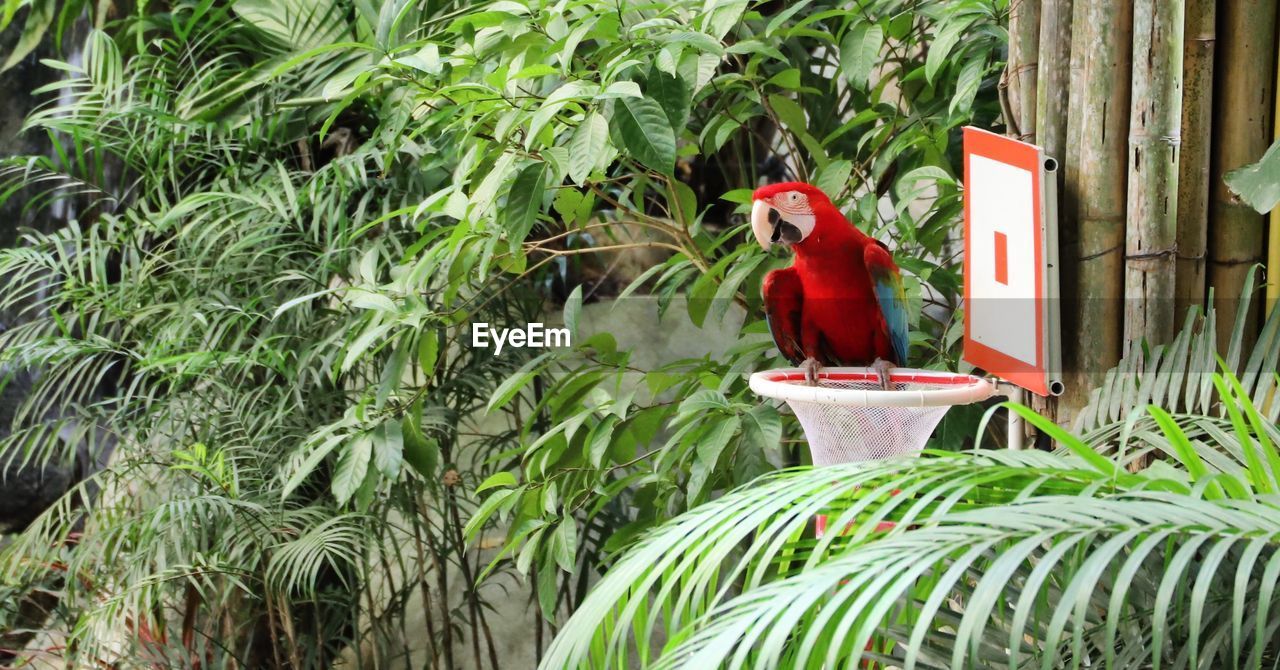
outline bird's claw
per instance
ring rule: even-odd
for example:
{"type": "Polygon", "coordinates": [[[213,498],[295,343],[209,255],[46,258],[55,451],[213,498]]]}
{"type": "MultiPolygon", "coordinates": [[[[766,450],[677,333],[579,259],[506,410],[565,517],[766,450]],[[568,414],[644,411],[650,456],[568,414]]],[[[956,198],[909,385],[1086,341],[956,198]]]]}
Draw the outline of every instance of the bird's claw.
{"type": "Polygon", "coordinates": [[[812,386],[819,386],[819,374],[822,366],[814,357],[808,357],[800,364],[800,368],[805,372],[805,377],[807,385],[812,386]]]}
{"type": "Polygon", "coordinates": [[[875,371],[877,375],[881,389],[886,390],[891,390],[891,374],[895,366],[892,362],[877,358],[871,366],[875,371]]]}

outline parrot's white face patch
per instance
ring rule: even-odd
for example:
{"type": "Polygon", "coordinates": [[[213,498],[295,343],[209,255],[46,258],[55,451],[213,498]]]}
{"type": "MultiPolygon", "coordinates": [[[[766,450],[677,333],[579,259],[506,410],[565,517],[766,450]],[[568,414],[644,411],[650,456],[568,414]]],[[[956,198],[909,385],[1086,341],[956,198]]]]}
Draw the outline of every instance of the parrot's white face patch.
{"type": "Polygon", "coordinates": [[[800,240],[806,239],[811,233],[816,224],[816,218],[809,203],[808,196],[798,191],[790,191],[776,195],[773,199],[773,206],[779,213],[782,220],[798,229],[800,234],[800,240]]]}
{"type": "Polygon", "coordinates": [[[753,205],[751,220],[753,232],[760,245],[767,250],[775,243],[794,244],[808,238],[816,224],[816,218],[809,203],[807,195],[797,191],[786,191],[767,199],[757,200],[753,205]],[[779,221],[775,223],[769,220],[769,209],[779,212],[779,221]]]}

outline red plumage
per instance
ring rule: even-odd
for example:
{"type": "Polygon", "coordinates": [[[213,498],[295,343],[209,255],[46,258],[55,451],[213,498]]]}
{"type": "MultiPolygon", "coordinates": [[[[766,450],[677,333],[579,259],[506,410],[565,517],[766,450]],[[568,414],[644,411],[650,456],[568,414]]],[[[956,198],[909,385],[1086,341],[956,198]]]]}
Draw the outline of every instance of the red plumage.
{"type": "MultiPolygon", "coordinates": [[[[791,182],[761,187],[752,197],[778,211],[784,221],[795,221],[798,228],[790,235],[803,238],[791,243],[795,256],[792,266],[767,273],[763,283],[764,302],[773,337],[783,355],[796,364],[811,357],[822,365],[868,366],[878,359],[905,366],[905,356],[895,350],[894,336],[899,335],[901,352],[905,353],[905,327],[897,335],[885,315],[906,305],[882,305],[885,292],[876,290],[887,286],[901,294],[901,280],[890,253],[884,246],[852,225],[823,192],[807,183],[791,182]],[[812,229],[805,231],[812,214],[812,229]]],[[[773,241],[780,239],[779,224],[773,224],[773,241]]]]}

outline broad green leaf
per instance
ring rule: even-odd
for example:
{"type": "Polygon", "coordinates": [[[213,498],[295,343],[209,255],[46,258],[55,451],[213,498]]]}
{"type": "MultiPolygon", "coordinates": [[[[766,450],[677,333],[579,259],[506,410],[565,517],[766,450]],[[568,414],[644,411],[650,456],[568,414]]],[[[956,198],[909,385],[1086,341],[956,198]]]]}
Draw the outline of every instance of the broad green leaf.
{"type": "Polygon", "coordinates": [[[575,184],[582,185],[598,165],[608,143],[608,123],[600,113],[593,111],[587,115],[574,132],[569,145],[569,176],[575,184]]]}
{"type": "Polygon", "coordinates": [[[795,90],[801,88],[801,73],[799,69],[795,68],[790,68],[775,75],[768,80],[766,84],[775,86],[789,90],[795,90]]]}
{"type": "Polygon", "coordinates": [[[745,0],[722,0],[717,2],[708,2],[701,15],[703,30],[716,39],[722,39],[738,22],[749,3],[745,0]]]}
{"type": "Polygon", "coordinates": [[[1228,172],[1224,178],[1228,187],[1247,204],[1261,214],[1271,211],[1280,203],[1280,140],[1269,148],[1258,162],[1228,172]]]}
{"type": "Polygon", "coordinates": [[[688,487],[688,497],[691,502],[700,500],[702,490],[715,468],[724,449],[737,432],[741,424],[741,418],[732,415],[722,418],[706,430],[699,433],[699,440],[696,445],[696,457],[694,466],[691,471],[688,487]]]}
{"type": "Polygon", "coordinates": [[[435,373],[439,350],[439,342],[440,332],[428,329],[419,333],[417,354],[419,368],[430,382],[435,373]]]}
{"type": "Polygon", "coordinates": [[[538,161],[523,167],[512,182],[507,199],[504,220],[504,227],[513,248],[519,246],[532,230],[542,209],[543,199],[546,193],[546,185],[547,163],[538,161]]]}
{"type": "Polygon", "coordinates": [[[53,0],[32,0],[23,29],[16,40],[10,53],[0,68],[0,72],[6,71],[20,62],[39,46],[48,28],[54,19],[56,4],[53,0]]]}
{"type": "Polygon", "coordinates": [[[525,140],[525,147],[532,147],[543,129],[559,111],[572,101],[595,96],[599,91],[599,85],[577,80],[567,82],[548,95],[540,107],[530,118],[530,125],[525,140]]]}
{"type": "Polygon", "coordinates": [[[506,471],[500,471],[487,478],[473,491],[478,494],[492,488],[507,487],[513,487],[517,485],[517,480],[514,474],[506,471]]]}
{"type": "Polygon", "coordinates": [[[375,408],[381,409],[394,391],[400,387],[405,368],[408,361],[412,344],[412,339],[407,333],[398,337],[392,354],[385,364],[381,376],[375,400],[375,408]]]}
{"type": "Polygon", "coordinates": [[[389,479],[393,480],[399,476],[400,468],[403,457],[405,443],[401,423],[395,420],[389,420],[379,425],[374,434],[374,461],[376,469],[389,479]]]}
{"type": "Polygon", "coordinates": [[[836,200],[848,188],[853,168],[852,161],[838,160],[831,162],[816,172],[814,184],[831,198],[836,200]]]}
{"type": "Polygon", "coordinates": [[[647,82],[646,90],[650,97],[662,107],[676,136],[682,133],[689,117],[692,94],[687,84],[678,76],[673,76],[656,69],[651,72],[647,82]]]}
{"type": "Polygon", "coordinates": [[[537,373],[532,370],[528,370],[509,377],[495,389],[487,406],[486,411],[490,413],[503,406],[513,398],[537,373]]]}
{"type": "Polygon", "coordinates": [[[692,31],[668,33],[662,39],[669,44],[679,44],[688,45],[699,51],[716,55],[723,54],[724,46],[715,38],[704,33],[692,31]]]}
{"type": "Polygon", "coordinates": [[[552,560],[545,560],[537,566],[536,583],[536,590],[539,606],[543,617],[549,621],[554,621],[556,617],[556,605],[558,601],[560,592],[559,584],[559,574],[556,562],[552,560]]]}
{"type": "Polygon", "coordinates": [[[597,94],[595,98],[599,100],[624,97],[642,97],[641,89],[637,83],[630,81],[620,81],[612,83],[603,91],[597,94]]]}
{"type": "Polygon", "coordinates": [[[581,192],[572,188],[561,188],[557,190],[555,198],[553,200],[553,208],[562,218],[566,224],[571,225],[575,222],[578,208],[581,203],[583,196],[581,192]]]}
{"type": "Polygon", "coordinates": [[[476,537],[500,506],[512,499],[518,499],[522,489],[510,488],[506,488],[495,491],[484,500],[467,521],[464,530],[464,537],[468,543],[474,542],[476,537]]]}
{"type": "Polygon", "coordinates": [[[884,42],[884,31],[878,24],[859,22],[845,36],[840,45],[840,60],[842,73],[851,84],[864,90],[869,86],[872,70],[879,61],[884,42]]]}
{"type": "Polygon", "coordinates": [[[947,62],[952,50],[960,40],[970,26],[979,18],[974,15],[962,15],[957,17],[951,17],[946,21],[929,47],[926,59],[925,76],[928,82],[932,84],[939,69],[947,62]]]}
{"type": "Polygon", "coordinates": [[[331,491],[339,505],[345,505],[363,482],[369,469],[372,453],[373,437],[367,433],[360,433],[344,446],[339,455],[331,486],[331,491]]]}
{"type": "Polygon", "coordinates": [[[986,57],[980,56],[971,59],[965,64],[960,73],[954,94],[949,107],[949,112],[954,114],[958,111],[966,114],[970,112],[982,78],[986,57]]]}
{"type": "Polygon", "coordinates": [[[418,400],[406,413],[403,420],[402,431],[404,442],[404,459],[422,476],[429,479],[435,477],[435,473],[439,460],[439,445],[435,440],[424,434],[421,427],[422,400],[418,400]]]}
{"type": "Polygon", "coordinates": [[[577,526],[575,520],[570,517],[559,523],[553,537],[555,545],[555,559],[557,564],[564,571],[572,574],[576,572],[576,560],[578,548],[577,526]]]}
{"type": "Polygon", "coordinates": [[[775,94],[767,97],[770,107],[787,128],[796,133],[807,133],[807,122],[804,110],[801,106],[789,97],[775,94]]]}
{"type": "Polygon", "coordinates": [[[579,333],[579,318],[582,308],[583,300],[582,285],[578,284],[573,290],[565,301],[563,313],[564,322],[572,337],[579,333]]]}
{"type": "Polygon", "coordinates": [[[675,135],[664,110],[658,103],[647,97],[639,98],[620,98],[614,102],[611,120],[611,128],[619,145],[623,147],[640,163],[663,174],[673,174],[676,151],[675,135]]]}

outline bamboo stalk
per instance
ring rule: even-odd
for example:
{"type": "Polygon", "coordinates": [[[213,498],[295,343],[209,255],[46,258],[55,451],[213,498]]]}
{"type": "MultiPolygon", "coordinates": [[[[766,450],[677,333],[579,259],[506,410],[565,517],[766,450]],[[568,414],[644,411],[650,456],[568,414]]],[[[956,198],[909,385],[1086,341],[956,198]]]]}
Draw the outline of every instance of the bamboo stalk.
{"type": "MultiPolygon", "coordinates": [[[[1219,45],[1215,68],[1218,81],[1212,169],[1213,200],[1210,219],[1208,279],[1215,292],[1214,303],[1219,312],[1217,323],[1219,348],[1225,352],[1233,324],[1233,316],[1246,277],[1251,268],[1262,260],[1264,233],[1263,217],[1232,195],[1222,179],[1225,173],[1259,159],[1268,147],[1272,133],[1271,116],[1273,102],[1276,0],[1224,0],[1221,5],[1221,32],[1232,37],[1219,45]]],[[[1256,334],[1259,300],[1254,302],[1247,316],[1245,346],[1248,351],[1256,334]]]]}
{"type": "Polygon", "coordinates": [[[1171,341],[1175,330],[1174,297],[1176,281],[1177,224],[1176,212],[1179,177],[1179,154],[1182,108],[1183,26],[1185,0],[1137,0],[1134,11],[1132,89],[1130,114],[1125,275],[1125,308],[1124,337],[1126,341],[1143,340],[1153,345],[1171,341]]]}
{"type": "Polygon", "coordinates": [[[1059,223],[1062,236],[1063,338],[1064,376],[1068,389],[1060,400],[1058,421],[1066,420],[1087,401],[1087,394],[1120,359],[1122,339],[1126,188],[1132,11],[1131,0],[1094,0],[1076,3],[1073,9],[1071,95],[1068,112],[1066,141],[1065,210],[1070,213],[1059,223]]]}
{"type": "Polygon", "coordinates": [[[1011,135],[1023,141],[1035,143],[1036,136],[1038,60],[1039,56],[1038,47],[1041,16],[1041,0],[1015,0],[1010,8],[1009,27],[1009,53],[1005,76],[1010,104],[1014,117],[1005,121],[1011,135]]]}
{"type": "Polygon", "coordinates": [[[1036,139],[1046,154],[1062,162],[1065,157],[1065,140],[1067,129],[1069,90],[1071,73],[1072,47],[1072,0],[1043,0],[1041,5],[1037,68],[1037,95],[1035,101],[1035,118],[1036,139]]]}
{"type": "Polygon", "coordinates": [[[1210,184],[1210,164],[1214,97],[1213,92],[1215,45],[1216,0],[1186,0],[1183,59],[1183,110],[1181,132],[1183,143],[1180,156],[1177,213],[1177,276],[1175,282],[1175,320],[1181,320],[1190,306],[1203,304],[1206,296],[1206,261],[1210,184]]]}
{"type": "MultiPolygon", "coordinates": [[[[1270,314],[1280,300],[1280,205],[1270,212],[1268,223],[1267,262],[1267,277],[1265,314],[1270,314]]],[[[1277,44],[1276,64],[1275,117],[1273,124],[1273,140],[1280,143],[1280,44],[1277,44]]]]}

